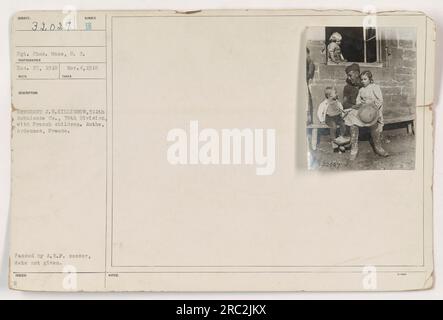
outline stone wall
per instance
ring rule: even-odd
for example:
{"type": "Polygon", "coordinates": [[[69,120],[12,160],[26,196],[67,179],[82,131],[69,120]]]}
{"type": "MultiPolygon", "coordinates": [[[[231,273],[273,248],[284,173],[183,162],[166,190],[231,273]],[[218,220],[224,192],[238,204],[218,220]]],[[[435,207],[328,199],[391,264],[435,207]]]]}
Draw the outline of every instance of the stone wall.
{"type": "MultiPolygon", "coordinates": [[[[394,118],[415,113],[416,99],[416,42],[413,40],[394,40],[398,34],[394,32],[391,34],[387,34],[391,40],[384,40],[380,41],[382,52],[380,64],[360,64],[360,71],[369,70],[373,73],[374,83],[380,85],[383,94],[384,102],[384,114],[385,118],[394,118]]],[[[312,59],[316,66],[316,70],[314,79],[312,83],[312,94],[314,110],[314,122],[318,123],[318,119],[316,115],[318,105],[324,98],[324,88],[327,86],[336,86],[341,101],[343,97],[343,89],[346,77],[345,68],[350,63],[338,65],[326,65],[326,58],[325,45],[324,41],[308,41],[307,45],[310,50],[312,59]]]]}

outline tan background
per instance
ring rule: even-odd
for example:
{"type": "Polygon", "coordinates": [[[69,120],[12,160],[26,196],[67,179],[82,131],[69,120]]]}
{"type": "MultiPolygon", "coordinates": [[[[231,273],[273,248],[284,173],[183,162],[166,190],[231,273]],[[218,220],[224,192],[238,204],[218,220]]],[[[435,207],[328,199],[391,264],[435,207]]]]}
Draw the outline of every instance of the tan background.
{"type": "MultiPolygon", "coordinates": [[[[201,13],[201,17],[137,18],[114,18],[114,28],[107,35],[108,70],[107,95],[100,97],[108,102],[108,124],[114,124],[107,134],[93,135],[84,132],[67,141],[54,139],[50,144],[27,138],[14,140],[13,186],[12,201],[12,252],[40,250],[88,251],[94,258],[76,266],[86,273],[80,277],[81,289],[93,290],[128,290],[361,290],[361,266],[380,265],[380,290],[429,287],[432,268],[432,212],[431,208],[432,148],[431,114],[424,105],[432,101],[432,86],[424,87],[425,68],[433,71],[433,64],[425,64],[425,41],[433,29],[424,16],[407,17],[379,17],[379,24],[386,26],[417,26],[418,38],[417,150],[416,171],[375,171],[330,173],[310,172],[306,170],[305,107],[305,41],[303,33],[307,25],[360,25],[361,16],[333,17],[318,16],[316,12],[291,12],[289,17],[252,17],[255,12],[242,12],[243,18],[202,17],[214,13],[201,13]],[[277,158],[275,175],[258,178],[253,167],[171,166],[166,160],[166,135],[169,129],[177,127],[186,128],[190,120],[199,120],[201,127],[228,128],[232,127],[273,128],[277,129],[277,158]],[[54,175],[54,179],[42,184],[39,173],[53,159],[58,160],[60,170],[69,176],[54,175]],[[78,157],[72,151],[60,153],[69,141],[78,150],[78,157]],[[63,202],[77,191],[77,202],[63,202]],[[120,273],[120,279],[108,278],[107,273],[120,273]],[[35,217],[46,214],[45,223],[35,217]],[[213,276],[207,272],[228,272],[213,276]],[[62,208],[54,218],[56,206],[62,208]]],[[[55,290],[60,289],[59,275],[29,274],[26,279],[17,279],[17,288],[55,290]]],[[[37,272],[57,272],[59,268],[33,268],[37,272]]],[[[103,89],[91,89],[91,96],[103,94],[103,89]]],[[[109,13],[106,18],[108,31],[113,21],[109,13]]],[[[432,61],[433,53],[431,49],[427,60],[432,61]]],[[[30,272],[18,267],[13,271],[30,272]]],[[[56,97],[62,97],[64,92],[59,90],[56,97]]]]}

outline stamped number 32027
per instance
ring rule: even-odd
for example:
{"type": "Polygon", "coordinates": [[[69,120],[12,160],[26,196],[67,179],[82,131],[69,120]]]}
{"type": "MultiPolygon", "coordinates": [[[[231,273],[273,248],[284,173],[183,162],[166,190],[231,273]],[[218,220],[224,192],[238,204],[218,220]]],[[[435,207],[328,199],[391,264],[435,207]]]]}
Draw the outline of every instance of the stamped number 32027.
{"type": "Polygon", "coordinates": [[[32,31],[69,31],[71,27],[71,21],[67,21],[64,23],[60,22],[54,23],[49,23],[36,21],[32,21],[32,31]]]}

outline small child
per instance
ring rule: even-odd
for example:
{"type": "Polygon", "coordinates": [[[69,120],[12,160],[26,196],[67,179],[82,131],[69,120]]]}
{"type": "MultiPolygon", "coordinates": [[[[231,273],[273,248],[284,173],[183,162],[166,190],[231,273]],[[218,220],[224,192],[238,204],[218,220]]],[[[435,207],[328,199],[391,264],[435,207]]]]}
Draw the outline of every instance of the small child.
{"type": "Polygon", "coordinates": [[[336,139],[342,141],[347,139],[344,136],[346,131],[346,127],[343,118],[344,111],[342,105],[338,99],[338,96],[335,88],[329,86],[325,88],[325,100],[321,102],[318,108],[317,115],[321,123],[325,123],[329,126],[330,130],[330,137],[332,146],[334,151],[339,151],[339,145],[335,141],[336,139]],[[340,130],[340,135],[338,139],[336,135],[337,128],[338,126],[340,130]]]}
{"type": "Polygon", "coordinates": [[[374,83],[372,72],[367,70],[362,72],[360,76],[362,86],[359,90],[358,97],[357,95],[356,101],[357,105],[364,104],[368,104],[373,103],[377,107],[378,111],[377,131],[381,132],[383,129],[383,99],[382,92],[380,87],[374,83]]]}
{"type": "Polygon", "coordinates": [[[339,63],[348,61],[342,56],[341,45],[342,37],[340,33],[336,32],[333,32],[329,39],[329,43],[327,49],[328,58],[328,62],[339,63]]]}

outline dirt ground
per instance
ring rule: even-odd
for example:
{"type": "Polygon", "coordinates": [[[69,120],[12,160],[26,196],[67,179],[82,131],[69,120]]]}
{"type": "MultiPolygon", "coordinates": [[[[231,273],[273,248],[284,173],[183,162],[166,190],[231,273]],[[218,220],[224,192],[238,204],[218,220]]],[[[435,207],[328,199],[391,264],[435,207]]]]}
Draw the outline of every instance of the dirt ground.
{"type": "Polygon", "coordinates": [[[359,153],[355,161],[349,161],[350,151],[348,148],[344,153],[338,153],[333,151],[328,134],[322,133],[317,146],[317,150],[311,152],[311,168],[321,169],[344,170],[403,170],[414,169],[415,165],[415,135],[411,134],[407,134],[406,130],[389,130],[383,132],[383,148],[391,155],[387,158],[381,157],[375,154],[371,145],[370,140],[369,132],[361,132],[359,142],[359,153]]]}

